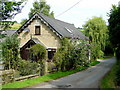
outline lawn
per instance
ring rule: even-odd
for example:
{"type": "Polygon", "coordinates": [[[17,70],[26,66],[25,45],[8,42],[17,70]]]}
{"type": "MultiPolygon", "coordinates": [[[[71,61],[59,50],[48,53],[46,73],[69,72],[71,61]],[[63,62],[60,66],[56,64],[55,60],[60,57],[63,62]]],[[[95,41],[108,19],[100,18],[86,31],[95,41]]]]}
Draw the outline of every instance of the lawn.
{"type": "MultiPolygon", "coordinates": [[[[75,70],[72,70],[64,72],[58,72],[50,74],[35,78],[22,81],[18,81],[11,83],[3,85],[2,88],[22,88],[34,85],[38,83],[44,82],[56,79],[62,77],[75,73],[86,69],[89,67],[82,67],[75,70]]],[[[94,65],[100,63],[99,61],[95,61],[94,60],[94,65]]],[[[92,66],[93,64],[89,65],[92,66]]]]}

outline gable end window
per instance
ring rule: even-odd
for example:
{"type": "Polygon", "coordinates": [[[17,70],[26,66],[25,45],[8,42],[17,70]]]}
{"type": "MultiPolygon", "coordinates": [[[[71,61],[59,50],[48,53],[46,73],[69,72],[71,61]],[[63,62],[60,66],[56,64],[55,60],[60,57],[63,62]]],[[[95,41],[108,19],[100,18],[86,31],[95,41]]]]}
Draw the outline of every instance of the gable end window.
{"type": "Polygon", "coordinates": [[[35,26],[35,35],[41,35],[41,31],[40,26],[35,26]]]}

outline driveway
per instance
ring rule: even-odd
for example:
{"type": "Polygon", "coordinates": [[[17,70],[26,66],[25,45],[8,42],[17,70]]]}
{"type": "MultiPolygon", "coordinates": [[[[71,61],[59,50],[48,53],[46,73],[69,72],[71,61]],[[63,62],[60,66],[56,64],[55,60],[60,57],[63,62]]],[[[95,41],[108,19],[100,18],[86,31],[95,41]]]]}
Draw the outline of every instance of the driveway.
{"type": "Polygon", "coordinates": [[[74,74],[64,77],[63,77],[59,79],[53,80],[49,82],[46,82],[35,85],[31,87],[27,87],[30,88],[99,88],[99,85],[100,81],[107,72],[109,72],[112,67],[116,62],[116,58],[115,57],[105,60],[98,60],[102,63],[100,63],[95,66],[93,66],[89,68],[88,69],[74,74]]]}

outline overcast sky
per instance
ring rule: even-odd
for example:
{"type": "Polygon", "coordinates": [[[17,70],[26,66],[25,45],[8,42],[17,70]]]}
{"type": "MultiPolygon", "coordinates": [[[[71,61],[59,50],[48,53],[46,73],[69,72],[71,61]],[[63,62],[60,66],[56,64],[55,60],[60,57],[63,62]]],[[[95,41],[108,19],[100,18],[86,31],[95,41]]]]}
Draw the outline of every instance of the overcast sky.
{"type": "MultiPolygon", "coordinates": [[[[51,8],[52,12],[53,10],[55,14],[55,18],[66,22],[74,24],[77,27],[82,27],[83,24],[85,24],[85,22],[94,16],[98,16],[99,18],[99,16],[103,17],[103,18],[107,23],[108,16],[107,18],[107,13],[109,13],[112,6],[112,4],[118,5],[118,3],[120,0],[46,0],[47,4],[49,4],[51,8]],[[72,6],[77,3],[78,1],[79,3],[71,9],[65,13],[59,16],[57,16],[72,6]]],[[[19,22],[23,19],[27,18],[28,20],[28,13],[30,12],[30,8],[34,7],[32,5],[35,0],[28,0],[28,1],[25,7],[23,8],[21,13],[17,15],[15,15],[17,16],[13,19],[19,22]]]]}

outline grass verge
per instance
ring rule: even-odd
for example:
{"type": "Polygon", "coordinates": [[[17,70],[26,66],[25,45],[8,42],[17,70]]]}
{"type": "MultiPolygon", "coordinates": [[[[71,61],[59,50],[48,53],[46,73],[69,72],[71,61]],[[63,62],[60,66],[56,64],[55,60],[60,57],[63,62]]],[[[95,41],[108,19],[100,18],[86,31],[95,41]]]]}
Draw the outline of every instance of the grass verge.
{"type": "MultiPolygon", "coordinates": [[[[11,83],[3,85],[2,88],[22,88],[34,85],[38,83],[44,82],[56,79],[62,77],[75,73],[86,69],[89,67],[82,67],[77,69],[64,72],[58,72],[46,75],[36,78],[26,80],[22,81],[18,81],[11,83]]],[[[95,63],[88,66],[92,66],[98,64],[98,62],[96,61],[93,62],[95,63]]]]}
{"type": "Polygon", "coordinates": [[[116,74],[115,76],[116,70],[116,65],[114,65],[112,69],[102,80],[100,84],[100,88],[114,88],[115,86],[115,80],[116,74]]]}
{"type": "Polygon", "coordinates": [[[101,58],[97,59],[100,60],[105,60],[113,57],[115,56],[111,55],[109,56],[105,56],[101,58]]]}
{"type": "Polygon", "coordinates": [[[117,62],[113,67],[109,73],[103,78],[100,84],[100,88],[117,88],[120,84],[119,85],[120,79],[119,77],[120,77],[119,75],[120,75],[120,61],[120,60],[117,60],[117,62]],[[117,87],[117,85],[118,85],[118,86],[117,87]],[[119,74],[118,74],[118,73],[119,73],[119,74]]]}
{"type": "Polygon", "coordinates": [[[94,61],[90,63],[89,66],[93,66],[100,63],[100,61],[94,61]]]}

